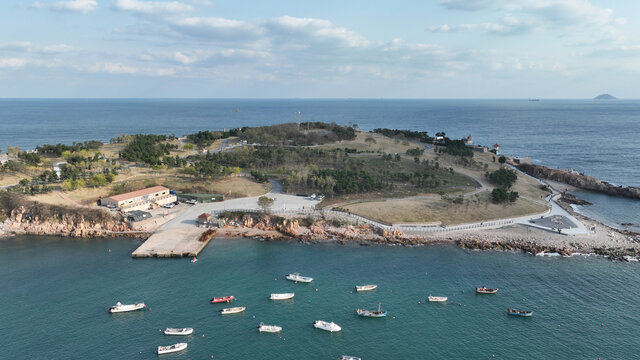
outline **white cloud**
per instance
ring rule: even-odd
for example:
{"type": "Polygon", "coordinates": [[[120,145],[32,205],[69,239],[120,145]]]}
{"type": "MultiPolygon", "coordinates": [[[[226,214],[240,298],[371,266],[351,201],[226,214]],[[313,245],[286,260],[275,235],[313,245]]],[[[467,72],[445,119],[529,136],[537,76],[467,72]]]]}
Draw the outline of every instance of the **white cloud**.
{"type": "Polygon", "coordinates": [[[456,32],[467,31],[505,35],[509,35],[534,31],[555,31],[578,27],[601,33],[608,39],[617,41],[622,39],[622,34],[618,27],[626,22],[626,18],[614,16],[612,9],[594,5],[587,0],[440,0],[441,5],[451,10],[497,12],[502,14],[499,22],[490,22],[471,24],[433,26],[428,29],[433,32],[456,32]]]}
{"type": "Polygon", "coordinates": [[[73,47],[69,45],[63,44],[58,44],[56,45],[44,46],[41,51],[44,53],[65,53],[73,50],[73,47]]]}
{"type": "Polygon", "coordinates": [[[117,63],[109,62],[105,62],[101,63],[97,63],[89,67],[87,71],[97,73],[120,74],[135,74],[139,72],[138,68],[117,63]]]}
{"type": "Polygon", "coordinates": [[[29,59],[21,58],[0,58],[0,68],[21,68],[25,66],[29,63],[29,59]]]}
{"type": "Polygon", "coordinates": [[[127,11],[135,13],[148,15],[159,14],[180,14],[194,11],[195,10],[193,6],[179,1],[162,1],[164,2],[154,1],[128,0],[117,0],[113,7],[116,9],[122,11],[127,11]]]}
{"type": "Polygon", "coordinates": [[[363,47],[369,45],[369,41],[362,36],[343,27],[337,26],[328,20],[309,18],[301,18],[286,16],[282,16],[267,21],[264,25],[271,35],[285,37],[290,40],[297,38],[306,41],[328,41],[340,45],[345,45],[351,47],[363,47]]]}
{"type": "MultiPolygon", "coordinates": [[[[59,1],[54,3],[49,6],[50,9],[55,11],[72,12],[77,12],[85,14],[96,9],[98,5],[97,0],[70,0],[66,1],[59,1]]],[[[34,3],[34,7],[42,6],[39,2],[34,3]]]]}

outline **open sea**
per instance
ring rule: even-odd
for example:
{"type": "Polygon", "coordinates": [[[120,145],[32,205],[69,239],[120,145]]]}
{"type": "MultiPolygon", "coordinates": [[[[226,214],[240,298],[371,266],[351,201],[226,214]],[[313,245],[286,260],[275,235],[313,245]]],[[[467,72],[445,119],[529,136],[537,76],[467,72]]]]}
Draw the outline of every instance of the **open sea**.
{"type": "Polygon", "coordinates": [[[598,257],[537,257],[515,253],[467,251],[450,246],[407,247],[353,246],[267,242],[245,239],[213,240],[194,264],[187,259],[131,259],[130,254],[140,242],[132,239],[99,239],[79,240],[50,237],[18,237],[0,241],[0,359],[332,359],[344,354],[359,356],[366,360],[395,359],[637,359],[640,345],[638,318],[640,311],[640,264],[615,263],[598,257]],[[244,314],[222,316],[217,312],[224,306],[208,303],[213,296],[235,295],[235,306],[247,306],[244,314]],[[111,315],[106,309],[117,302],[145,301],[150,310],[111,315]],[[353,313],[355,308],[375,309],[380,301],[389,315],[383,319],[358,318],[353,313]],[[154,353],[156,347],[181,341],[190,344],[184,353],[159,356],[154,353]],[[194,334],[186,337],[166,337],[159,330],[167,327],[194,327],[194,334]],[[312,323],[319,319],[337,322],[344,330],[332,334],[313,328],[312,323]],[[296,271],[316,278],[310,286],[286,281],[283,275],[296,271]],[[261,322],[283,326],[282,334],[259,334],[256,327],[261,322]],[[532,318],[517,318],[506,315],[508,306],[534,311],[532,318]],[[268,300],[270,292],[296,292],[294,300],[277,302],[268,300]],[[475,295],[474,286],[499,287],[497,295],[475,295]],[[354,293],[354,284],[378,283],[377,291],[354,293]],[[429,294],[449,297],[449,304],[424,303],[429,294]]]}
{"type": "MultiPolygon", "coordinates": [[[[360,129],[369,130],[380,127],[398,128],[426,131],[432,134],[443,130],[452,139],[472,134],[475,144],[491,145],[499,143],[504,154],[531,157],[534,163],[560,168],[570,168],[618,185],[640,187],[640,126],[640,100],[543,100],[538,101],[516,100],[387,100],[377,99],[361,100],[273,99],[269,100],[231,99],[0,99],[0,150],[6,151],[8,145],[28,149],[44,143],[68,143],[93,139],[106,141],[120,134],[157,133],[182,135],[204,130],[213,130],[245,126],[256,126],[295,121],[295,112],[302,111],[302,120],[357,124],[360,129]]],[[[588,193],[576,194],[592,202],[594,206],[578,207],[580,211],[616,227],[621,223],[633,223],[631,230],[640,231],[640,201],[588,193]]]]}

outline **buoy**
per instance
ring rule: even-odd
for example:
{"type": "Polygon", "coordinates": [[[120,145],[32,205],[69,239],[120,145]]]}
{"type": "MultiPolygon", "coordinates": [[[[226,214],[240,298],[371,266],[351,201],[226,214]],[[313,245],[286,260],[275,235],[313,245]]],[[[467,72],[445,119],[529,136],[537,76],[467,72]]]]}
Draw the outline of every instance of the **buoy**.
{"type": "Polygon", "coordinates": [[[604,325],[601,321],[601,327],[605,326],[604,325]]]}

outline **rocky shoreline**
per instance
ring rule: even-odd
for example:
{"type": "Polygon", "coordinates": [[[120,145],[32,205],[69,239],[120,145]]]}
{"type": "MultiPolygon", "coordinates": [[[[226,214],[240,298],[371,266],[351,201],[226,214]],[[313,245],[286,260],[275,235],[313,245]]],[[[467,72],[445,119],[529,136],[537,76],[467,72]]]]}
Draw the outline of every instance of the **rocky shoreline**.
{"type": "Polygon", "coordinates": [[[529,175],[539,179],[546,179],[567,184],[577,188],[612,195],[640,199],[640,188],[636,187],[628,187],[616,186],[607,182],[598,179],[592,176],[587,176],[572,170],[553,169],[545,166],[528,164],[517,165],[518,169],[529,175]]]}

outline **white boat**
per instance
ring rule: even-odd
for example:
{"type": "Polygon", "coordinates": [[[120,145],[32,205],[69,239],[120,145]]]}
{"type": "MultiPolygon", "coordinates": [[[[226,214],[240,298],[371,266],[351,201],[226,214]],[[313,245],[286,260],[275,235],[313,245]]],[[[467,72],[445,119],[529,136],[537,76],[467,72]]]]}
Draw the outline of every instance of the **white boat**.
{"type": "Polygon", "coordinates": [[[176,352],[181,351],[187,348],[188,344],[186,343],[178,343],[173,345],[165,346],[158,346],[157,351],[158,354],[164,354],[176,352]]]}
{"type": "Polygon", "coordinates": [[[246,307],[242,306],[243,307],[240,307],[224,308],[220,310],[221,314],[232,314],[239,313],[245,311],[246,307]]]}
{"type": "Polygon", "coordinates": [[[370,285],[360,285],[355,287],[357,292],[365,291],[369,291],[374,290],[377,288],[377,285],[372,284],[370,285]]]}
{"type": "Polygon", "coordinates": [[[320,320],[318,320],[314,322],[314,327],[318,328],[319,329],[331,332],[336,332],[341,331],[341,327],[338,325],[332,322],[328,322],[320,320]]]}
{"type": "Polygon", "coordinates": [[[163,331],[165,335],[189,335],[193,333],[194,329],[192,328],[167,328],[163,331]]]}
{"type": "Polygon", "coordinates": [[[346,355],[341,355],[339,359],[340,360],[363,360],[359,357],[346,355]]]}
{"type": "Polygon", "coordinates": [[[270,294],[270,299],[273,300],[283,300],[292,299],[295,295],[295,293],[274,293],[270,294]]]}
{"type": "Polygon", "coordinates": [[[274,325],[265,325],[264,323],[260,323],[258,327],[259,331],[260,332],[277,333],[281,331],[282,329],[282,327],[274,325]]]}
{"type": "Polygon", "coordinates": [[[312,277],[308,277],[302,276],[298,273],[287,274],[286,279],[288,280],[296,282],[309,283],[313,281],[313,279],[312,277]]]}
{"type": "Polygon", "coordinates": [[[111,306],[109,309],[109,313],[114,313],[127,312],[139,310],[144,308],[147,306],[142,302],[143,303],[127,304],[122,304],[118,301],[115,306],[111,306]]]}
{"type": "Polygon", "coordinates": [[[448,298],[447,297],[443,297],[433,296],[429,295],[431,296],[428,296],[428,301],[431,302],[446,302],[448,298]]]}

